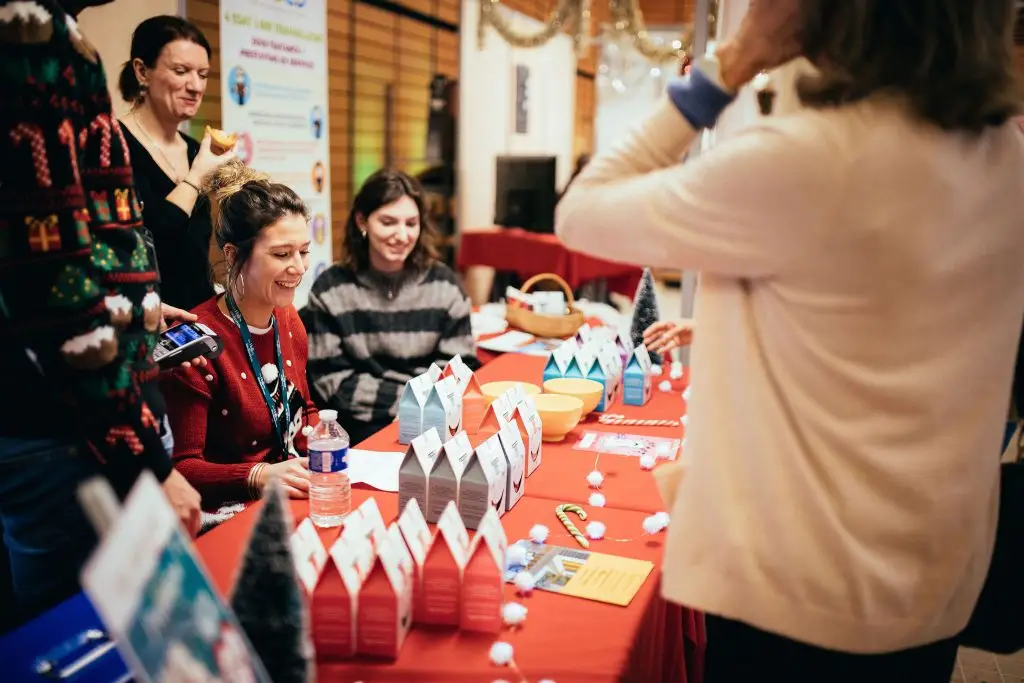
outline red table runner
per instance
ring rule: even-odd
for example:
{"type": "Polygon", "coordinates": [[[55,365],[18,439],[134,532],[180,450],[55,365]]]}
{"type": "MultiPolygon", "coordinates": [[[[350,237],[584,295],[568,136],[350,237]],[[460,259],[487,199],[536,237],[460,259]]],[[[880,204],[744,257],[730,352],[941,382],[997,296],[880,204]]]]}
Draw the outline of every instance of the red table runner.
{"type": "Polygon", "coordinates": [[[643,271],[638,267],[594,258],[568,250],[555,235],[528,232],[519,228],[490,228],[461,231],[457,259],[459,269],[474,266],[488,266],[500,271],[515,273],[524,279],[536,274],[550,272],[561,276],[574,291],[588,282],[606,279],[609,291],[632,297],[635,293],[643,271]]]}

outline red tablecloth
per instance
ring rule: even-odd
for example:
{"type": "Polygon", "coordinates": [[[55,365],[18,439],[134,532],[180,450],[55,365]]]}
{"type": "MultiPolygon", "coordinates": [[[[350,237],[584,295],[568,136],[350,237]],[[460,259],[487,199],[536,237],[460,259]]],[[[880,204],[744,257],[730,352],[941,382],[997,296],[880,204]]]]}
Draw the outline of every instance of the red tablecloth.
{"type": "Polygon", "coordinates": [[[539,273],[553,272],[562,277],[574,290],[589,282],[605,279],[609,290],[632,298],[642,275],[642,269],[634,266],[597,259],[568,250],[555,235],[533,233],[517,228],[489,228],[463,231],[460,235],[457,262],[460,269],[472,266],[488,266],[500,271],[513,272],[525,279],[539,273]]]}
{"type": "MultiPolygon", "coordinates": [[[[606,540],[592,543],[595,551],[654,561],[656,568],[627,608],[536,591],[523,601],[530,613],[523,628],[499,635],[515,647],[515,659],[527,681],[549,678],[562,683],[627,681],[641,683],[699,683],[702,677],[704,637],[702,616],[661,600],[658,590],[664,536],[642,537],[642,520],[649,512],[663,509],[649,472],[642,472],[634,458],[602,455],[601,469],[606,475],[607,508],[587,507],[586,473],[593,467],[594,453],[572,452],[580,427],[561,444],[545,444],[543,465],[527,482],[526,496],[501,520],[510,540],[525,538],[531,525],[542,522],[552,530],[551,542],[572,546],[572,538],[563,532],[553,512],[557,502],[581,501],[593,519],[606,523],[608,539],[633,539],[625,542],[606,540]]],[[[320,681],[417,681],[442,683],[487,682],[499,679],[518,680],[516,674],[493,667],[488,660],[488,647],[497,638],[417,626],[413,629],[396,663],[359,660],[318,663],[320,681]]],[[[197,540],[197,548],[217,586],[228,594],[256,511],[250,509],[197,540]]],[[[492,361],[477,373],[481,382],[513,378],[539,383],[544,359],[511,354],[492,361]]],[[[677,391],[656,396],[644,409],[613,406],[614,413],[638,413],[651,418],[679,417],[683,403],[677,391]]],[[[397,517],[397,495],[358,488],[353,491],[353,506],[374,496],[387,523],[397,517]]],[[[373,450],[399,450],[396,425],[391,425],[358,446],[373,450]]],[[[581,427],[599,431],[620,430],[632,433],[673,434],[674,429],[606,427],[595,422],[581,427]]],[[[297,521],[308,514],[308,502],[292,503],[297,521]]],[[[338,530],[322,530],[321,535],[328,544],[337,536],[338,530]]],[[[507,598],[513,598],[512,588],[506,587],[507,598]]]]}

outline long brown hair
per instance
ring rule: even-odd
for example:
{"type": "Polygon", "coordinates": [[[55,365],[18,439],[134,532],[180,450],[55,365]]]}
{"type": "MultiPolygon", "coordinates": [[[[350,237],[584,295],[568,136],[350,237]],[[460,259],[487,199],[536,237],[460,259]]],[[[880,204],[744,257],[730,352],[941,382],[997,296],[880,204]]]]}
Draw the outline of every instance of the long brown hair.
{"type": "Polygon", "coordinates": [[[405,263],[407,268],[422,270],[427,268],[438,259],[437,233],[430,220],[422,187],[419,182],[404,172],[392,169],[381,169],[372,174],[365,182],[354,199],[345,227],[342,256],[339,262],[357,272],[370,268],[369,240],[363,235],[358,223],[359,218],[368,219],[372,213],[406,196],[410,197],[416,205],[419,215],[420,233],[416,244],[405,263]]]}
{"type": "Polygon", "coordinates": [[[905,98],[915,115],[945,130],[979,133],[986,127],[1002,125],[1021,110],[1014,69],[1012,31],[1016,0],[801,0],[803,52],[817,65],[820,75],[803,77],[797,87],[804,104],[819,108],[857,102],[886,91],[905,98]]]}

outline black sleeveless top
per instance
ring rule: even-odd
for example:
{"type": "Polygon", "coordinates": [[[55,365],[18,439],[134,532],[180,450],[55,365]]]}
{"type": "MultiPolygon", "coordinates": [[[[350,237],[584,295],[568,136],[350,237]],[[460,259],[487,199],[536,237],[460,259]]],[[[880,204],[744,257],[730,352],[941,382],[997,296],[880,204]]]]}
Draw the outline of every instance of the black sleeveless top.
{"type": "MultiPolygon", "coordinates": [[[[209,200],[200,195],[190,216],[166,199],[176,185],[158,165],[146,148],[122,124],[122,128],[129,148],[137,194],[142,204],[143,222],[146,233],[151,240],[161,280],[161,297],[169,305],[190,310],[214,295],[208,260],[212,226],[209,200]]],[[[188,159],[190,166],[199,152],[199,144],[195,139],[180,133],[188,147],[188,159]]]]}

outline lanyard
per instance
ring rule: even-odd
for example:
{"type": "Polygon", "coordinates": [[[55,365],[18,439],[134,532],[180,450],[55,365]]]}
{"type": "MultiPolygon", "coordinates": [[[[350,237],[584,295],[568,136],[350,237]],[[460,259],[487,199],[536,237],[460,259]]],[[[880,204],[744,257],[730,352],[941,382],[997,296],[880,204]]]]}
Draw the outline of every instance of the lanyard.
{"type": "MultiPolygon", "coordinates": [[[[261,391],[266,405],[270,415],[270,419],[282,451],[282,458],[287,459],[289,455],[284,432],[277,418],[277,413],[275,404],[264,379],[260,365],[256,355],[249,328],[230,293],[225,295],[226,304],[232,318],[239,330],[247,353],[251,369],[261,391]]],[[[287,393],[287,382],[284,371],[283,355],[281,349],[279,330],[275,315],[272,320],[275,348],[275,357],[278,370],[279,388],[283,407],[285,430],[291,423],[290,408],[287,393]]]]}

